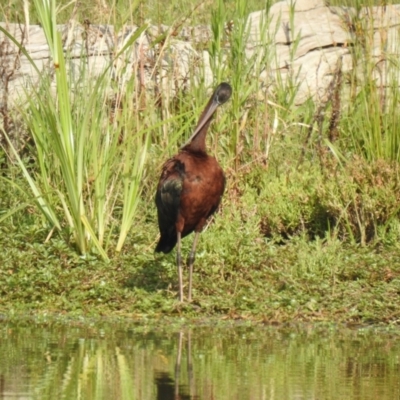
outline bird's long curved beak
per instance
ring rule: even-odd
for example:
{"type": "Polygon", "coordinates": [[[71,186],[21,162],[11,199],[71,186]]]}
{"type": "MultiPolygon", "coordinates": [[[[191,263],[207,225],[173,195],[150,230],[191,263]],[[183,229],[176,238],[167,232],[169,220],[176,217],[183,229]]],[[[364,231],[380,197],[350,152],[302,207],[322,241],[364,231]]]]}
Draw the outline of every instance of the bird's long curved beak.
{"type": "Polygon", "coordinates": [[[205,112],[201,117],[195,130],[191,136],[188,140],[185,145],[191,142],[194,137],[199,133],[204,126],[210,119],[213,115],[215,111],[220,104],[215,100],[213,100],[209,106],[205,111],[205,112]]]}

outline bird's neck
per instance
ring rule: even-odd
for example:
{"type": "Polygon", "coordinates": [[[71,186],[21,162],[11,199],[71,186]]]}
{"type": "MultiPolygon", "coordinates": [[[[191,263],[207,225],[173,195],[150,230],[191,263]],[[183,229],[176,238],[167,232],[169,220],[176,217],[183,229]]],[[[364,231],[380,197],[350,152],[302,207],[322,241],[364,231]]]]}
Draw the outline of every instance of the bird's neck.
{"type": "Polygon", "coordinates": [[[193,139],[192,139],[190,143],[183,147],[183,150],[185,150],[198,153],[206,153],[206,136],[208,129],[209,126],[211,122],[211,118],[210,120],[206,122],[202,128],[193,139]]]}

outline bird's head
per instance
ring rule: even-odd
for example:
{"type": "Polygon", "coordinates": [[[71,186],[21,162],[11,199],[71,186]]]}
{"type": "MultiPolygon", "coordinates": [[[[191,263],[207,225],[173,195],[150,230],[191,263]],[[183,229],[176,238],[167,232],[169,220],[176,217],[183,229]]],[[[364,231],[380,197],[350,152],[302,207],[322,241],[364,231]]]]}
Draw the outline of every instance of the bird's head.
{"type": "Polygon", "coordinates": [[[221,105],[228,101],[231,96],[232,92],[232,88],[228,83],[224,82],[218,86],[214,92],[213,97],[214,102],[218,104],[216,105],[221,105]]]}

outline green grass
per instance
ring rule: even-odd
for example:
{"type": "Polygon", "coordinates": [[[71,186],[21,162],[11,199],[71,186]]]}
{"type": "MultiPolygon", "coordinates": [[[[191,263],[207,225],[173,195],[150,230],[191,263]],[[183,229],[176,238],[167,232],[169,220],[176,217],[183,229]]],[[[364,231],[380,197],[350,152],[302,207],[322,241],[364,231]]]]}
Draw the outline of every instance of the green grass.
{"type": "MultiPolygon", "coordinates": [[[[177,277],[174,252],[167,256],[156,256],[153,252],[157,237],[155,208],[148,205],[152,199],[143,197],[139,209],[140,219],[130,232],[127,243],[120,254],[110,255],[110,261],[106,262],[96,257],[81,257],[59,237],[53,237],[48,243],[44,243],[48,232],[37,224],[38,216],[33,209],[16,213],[1,226],[0,245],[3,250],[0,254],[0,312],[7,314],[57,314],[134,317],[149,316],[157,318],[164,316],[208,317],[214,316],[249,319],[268,322],[305,321],[381,322],[398,323],[400,316],[400,274],[399,247],[397,242],[362,247],[357,244],[347,244],[332,236],[310,239],[306,231],[284,240],[276,230],[274,238],[267,238],[261,234],[260,214],[256,212],[254,202],[249,201],[250,195],[234,199],[228,194],[224,200],[222,211],[217,215],[214,222],[201,236],[195,267],[193,304],[179,304],[176,297],[177,277]]],[[[183,244],[183,254],[188,254],[192,242],[188,237],[183,244]]],[[[246,178],[241,176],[242,185],[246,178]]]]}

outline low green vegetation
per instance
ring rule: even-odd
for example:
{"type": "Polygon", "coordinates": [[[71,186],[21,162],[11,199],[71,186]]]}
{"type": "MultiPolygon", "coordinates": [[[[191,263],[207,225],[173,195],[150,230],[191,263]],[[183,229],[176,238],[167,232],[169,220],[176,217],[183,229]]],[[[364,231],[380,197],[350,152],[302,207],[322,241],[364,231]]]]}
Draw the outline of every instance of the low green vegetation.
{"type": "MultiPolygon", "coordinates": [[[[16,111],[21,117],[21,134],[27,143],[23,149],[16,144],[3,123],[0,156],[0,312],[8,313],[141,316],[219,316],[273,322],[293,320],[321,320],[398,323],[400,318],[399,199],[398,86],[378,87],[372,75],[374,61],[364,63],[362,85],[353,73],[336,72],[327,102],[322,106],[311,100],[295,107],[296,85],[278,80],[268,93],[261,91],[260,82],[251,75],[260,72],[272,54],[261,51],[253,58],[245,58],[244,45],[247,36],[246,17],[250,11],[244,0],[227,3],[221,1],[211,13],[212,39],[209,48],[215,81],[228,80],[234,89],[232,100],[220,111],[209,132],[209,152],[215,154],[227,173],[227,187],[221,209],[201,236],[195,266],[193,304],[178,304],[176,296],[177,280],[174,251],[165,257],[153,254],[158,235],[154,197],[161,165],[184,142],[208,96],[201,78],[190,77],[190,88],[178,88],[172,97],[162,92],[158,95],[141,90],[135,73],[126,82],[123,75],[111,78],[107,72],[93,81],[87,80],[87,72],[82,62],[78,83],[67,73],[69,58],[60,49],[60,39],[55,30],[55,11],[37,0],[33,14],[42,21],[57,69],[55,76],[57,96],[51,96],[51,76],[44,76],[27,102],[16,111]],[[234,30],[228,33],[224,27],[233,6],[234,30]]],[[[360,60],[367,44],[356,36],[353,57],[360,60]]],[[[128,55],[135,35],[119,53],[128,55]]],[[[188,254],[191,244],[190,237],[184,240],[183,253],[188,254]]],[[[143,5],[134,3],[129,6],[139,9],[143,5]]],[[[392,63],[394,77],[398,66],[392,63]]],[[[18,117],[10,112],[8,120],[18,117]]]]}
{"type": "MultiPolygon", "coordinates": [[[[134,317],[171,315],[192,317],[215,316],[251,319],[268,322],[323,320],[350,322],[397,322],[400,317],[399,304],[400,276],[398,239],[398,225],[391,226],[383,240],[363,246],[340,237],[333,229],[322,234],[323,224],[316,222],[313,227],[307,219],[314,204],[306,199],[308,194],[291,194],[274,188],[280,186],[267,171],[264,178],[273,182],[271,192],[261,192],[256,203],[251,190],[241,197],[235,196],[232,178],[221,211],[206,231],[202,234],[195,267],[193,304],[179,304],[177,300],[177,281],[175,253],[165,256],[155,256],[153,252],[158,234],[154,207],[149,207],[150,196],[141,200],[139,208],[140,217],[131,231],[123,250],[119,254],[109,253],[109,263],[94,256],[82,257],[58,235],[45,243],[48,231],[45,225],[37,225],[40,217],[33,207],[15,214],[2,224],[0,242],[1,249],[0,310],[7,313],[51,314],[56,313],[134,317]],[[292,209],[288,213],[287,197],[292,199],[292,209]],[[270,222],[274,228],[266,229],[270,222]]],[[[247,186],[246,175],[241,175],[238,185],[240,191],[247,186]]],[[[183,252],[188,255],[192,241],[188,238],[184,241],[183,252]]]]}

